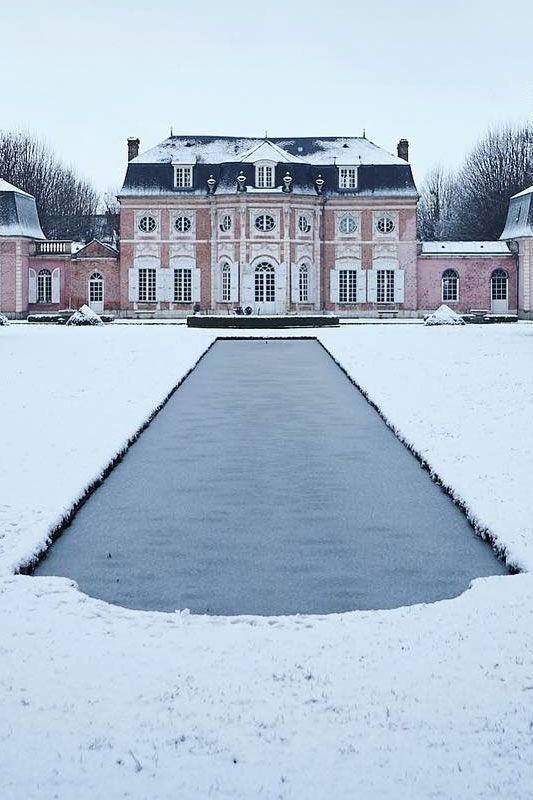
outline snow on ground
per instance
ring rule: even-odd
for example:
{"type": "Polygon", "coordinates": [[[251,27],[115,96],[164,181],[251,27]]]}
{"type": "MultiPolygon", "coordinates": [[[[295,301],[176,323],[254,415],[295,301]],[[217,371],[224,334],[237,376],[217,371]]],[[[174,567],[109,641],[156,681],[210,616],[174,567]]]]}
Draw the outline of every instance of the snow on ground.
{"type": "MultiPolygon", "coordinates": [[[[0,478],[0,797],[12,800],[155,798],[309,799],[530,798],[533,781],[533,662],[530,643],[533,618],[533,580],[530,574],[477,580],[459,599],[395,610],[314,617],[228,618],[137,612],[111,606],[80,593],[67,579],[13,576],[14,568],[41,548],[48,534],[215,338],[210,332],[167,325],[75,328],[11,325],[0,334],[1,393],[0,478]]],[[[533,559],[533,499],[528,491],[533,457],[531,414],[533,325],[428,328],[418,325],[362,325],[318,332],[321,341],[377,405],[388,420],[454,491],[515,562],[530,570],[533,559]]]]}

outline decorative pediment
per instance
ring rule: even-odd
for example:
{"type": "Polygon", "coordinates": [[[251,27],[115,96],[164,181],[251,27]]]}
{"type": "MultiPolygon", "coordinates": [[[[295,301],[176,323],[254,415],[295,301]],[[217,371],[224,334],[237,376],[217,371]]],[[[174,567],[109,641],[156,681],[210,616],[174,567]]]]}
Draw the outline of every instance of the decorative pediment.
{"type": "Polygon", "coordinates": [[[254,163],[262,161],[277,163],[306,163],[301,159],[292,155],[270,141],[265,139],[264,141],[237,156],[237,160],[244,163],[254,163]]]}

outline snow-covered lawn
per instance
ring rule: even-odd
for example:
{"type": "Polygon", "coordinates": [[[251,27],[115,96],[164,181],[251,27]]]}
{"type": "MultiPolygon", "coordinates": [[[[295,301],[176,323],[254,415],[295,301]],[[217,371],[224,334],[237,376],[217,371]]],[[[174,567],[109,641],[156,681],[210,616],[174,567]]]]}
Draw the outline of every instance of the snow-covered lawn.
{"type": "MultiPolygon", "coordinates": [[[[9,325],[0,334],[0,795],[8,800],[149,798],[153,800],[211,798],[288,800],[461,798],[531,798],[533,790],[533,578],[530,573],[475,581],[471,589],[455,600],[383,612],[357,612],[326,617],[214,618],[129,611],[83,596],[67,579],[14,576],[14,569],[42,548],[51,531],[215,339],[212,333],[175,326],[115,326],[71,329],[9,325]]],[[[428,463],[517,566],[533,569],[533,368],[533,326],[527,324],[436,328],[401,324],[345,326],[316,333],[325,346],[363,389],[397,431],[428,463]]]]}

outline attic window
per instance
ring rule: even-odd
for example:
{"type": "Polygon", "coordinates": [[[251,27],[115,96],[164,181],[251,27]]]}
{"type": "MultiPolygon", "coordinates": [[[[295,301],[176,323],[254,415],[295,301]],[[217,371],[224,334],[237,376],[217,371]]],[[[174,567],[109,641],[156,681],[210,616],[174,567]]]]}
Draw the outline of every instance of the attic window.
{"type": "Polygon", "coordinates": [[[256,188],[274,188],[275,184],[275,172],[273,164],[256,164],[256,180],[255,182],[256,188]]]}
{"type": "Polygon", "coordinates": [[[357,167],[339,167],[339,189],[353,189],[357,188],[357,167]]]}
{"type": "Polygon", "coordinates": [[[188,189],[193,187],[193,166],[174,166],[174,184],[175,188],[179,188],[188,189]]]}

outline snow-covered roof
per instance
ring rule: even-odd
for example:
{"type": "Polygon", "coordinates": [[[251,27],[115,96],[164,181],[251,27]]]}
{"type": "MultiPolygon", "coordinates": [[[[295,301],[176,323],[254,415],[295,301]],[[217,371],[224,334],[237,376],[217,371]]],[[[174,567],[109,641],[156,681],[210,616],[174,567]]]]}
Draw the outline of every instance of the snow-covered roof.
{"type": "Polygon", "coordinates": [[[422,242],[422,255],[441,255],[446,254],[469,255],[479,255],[486,254],[493,255],[497,254],[502,255],[508,255],[510,252],[507,243],[502,241],[431,241],[429,242],[422,242]]]}
{"type": "Polygon", "coordinates": [[[500,239],[507,240],[533,237],[533,186],[516,194],[510,199],[508,211],[504,230],[501,235],[500,239]]]}
{"type": "Polygon", "coordinates": [[[364,137],[336,137],[277,139],[195,136],[171,136],[160,144],[129,161],[120,197],[187,195],[233,194],[240,190],[256,192],[254,162],[273,161],[275,171],[273,187],[266,193],[282,191],[287,172],[291,178],[290,190],[295,194],[316,195],[318,186],[323,197],[346,196],[359,196],[417,198],[417,193],[410,166],[406,161],[386,151],[364,137]],[[193,165],[192,186],[175,187],[173,165],[193,165]],[[340,188],[338,166],[357,166],[357,185],[352,189],[340,188]],[[241,172],[244,177],[244,186],[240,187],[237,179],[241,172]]]}
{"type": "Polygon", "coordinates": [[[42,231],[39,220],[35,200],[33,196],[4,180],[0,177],[0,237],[18,237],[42,240],[46,238],[42,231]]]}
{"type": "Polygon", "coordinates": [[[138,164],[181,163],[186,164],[200,163],[213,164],[244,162],[266,159],[320,165],[334,164],[341,165],[357,165],[361,164],[380,165],[405,165],[405,161],[383,149],[364,137],[280,138],[270,139],[229,137],[189,136],[172,136],[135,158],[129,163],[138,164]]]}
{"type": "Polygon", "coordinates": [[[27,197],[33,197],[28,193],[8,182],[4,179],[0,177],[0,192],[15,192],[19,194],[23,195],[27,197]]]}
{"type": "Polygon", "coordinates": [[[512,196],[512,199],[517,198],[519,198],[528,195],[533,194],[533,186],[527,188],[516,194],[512,196]]]}

